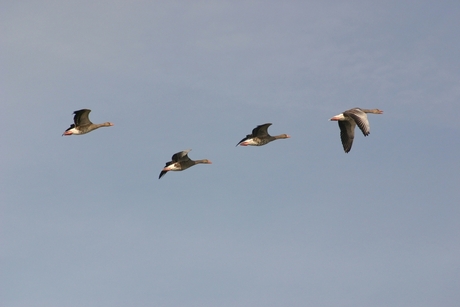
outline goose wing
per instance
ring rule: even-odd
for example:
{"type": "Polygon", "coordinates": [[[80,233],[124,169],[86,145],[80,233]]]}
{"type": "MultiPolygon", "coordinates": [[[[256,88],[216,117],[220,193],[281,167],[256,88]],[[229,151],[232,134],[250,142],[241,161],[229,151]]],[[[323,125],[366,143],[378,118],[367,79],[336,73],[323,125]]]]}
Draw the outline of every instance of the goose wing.
{"type": "Polygon", "coordinates": [[[271,123],[265,123],[267,124],[259,125],[253,129],[252,134],[255,137],[262,137],[269,136],[268,131],[268,127],[273,124],[271,123]]]}
{"type": "Polygon", "coordinates": [[[69,128],[64,131],[68,131],[74,128],[75,128],[75,124],[71,124],[69,128]]]}
{"type": "Polygon", "coordinates": [[[365,136],[369,135],[370,133],[370,127],[369,122],[367,116],[367,114],[358,108],[356,108],[344,112],[343,114],[353,119],[356,123],[364,135],[365,136]]]}
{"type": "Polygon", "coordinates": [[[72,114],[75,114],[74,119],[75,126],[83,126],[92,124],[92,123],[89,119],[89,113],[92,111],[88,109],[82,109],[77,111],[76,111],[72,114]]]}
{"type": "Polygon", "coordinates": [[[190,160],[188,156],[188,152],[192,151],[190,150],[192,149],[188,149],[174,154],[171,159],[172,159],[172,163],[173,162],[185,161],[190,160]]]}
{"type": "Polygon", "coordinates": [[[161,177],[165,175],[168,171],[163,171],[163,170],[160,172],[159,179],[161,179],[161,177]]]}
{"type": "Polygon", "coordinates": [[[353,143],[354,135],[354,130],[356,125],[354,121],[352,120],[347,120],[343,121],[338,121],[338,123],[340,130],[340,136],[344,151],[347,153],[350,151],[353,143]]]}
{"type": "Polygon", "coordinates": [[[239,142],[238,143],[236,146],[237,146],[241,143],[245,141],[254,137],[252,134],[249,134],[239,142]]]}

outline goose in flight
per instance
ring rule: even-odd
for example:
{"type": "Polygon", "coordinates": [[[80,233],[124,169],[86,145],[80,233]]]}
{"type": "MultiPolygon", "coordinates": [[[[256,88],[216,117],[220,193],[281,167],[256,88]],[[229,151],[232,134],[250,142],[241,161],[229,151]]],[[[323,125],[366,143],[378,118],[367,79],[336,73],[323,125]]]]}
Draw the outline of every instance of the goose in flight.
{"type": "Polygon", "coordinates": [[[165,166],[162,170],[159,176],[159,179],[163,176],[169,171],[182,171],[191,167],[197,164],[212,164],[212,162],[206,159],[200,160],[192,160],[188,157],[188,153],[192,149],[188,149],[174,154],[171,159],[171,161],[167,162],[165,166]]]}
{"type": "Polygon", "coordinates": [[[366,112],[367,113],[378,114],[382,114],[383,111],[376,109],[369,109],[353,108],[335,116],[330,119],[332,121],[337,121],[340,129],[340,134],[341,140],[345,153],[348,153],[351,149],[353,143],[355,126],[357,125],[364,135],[364,136],[368,136],[370,133],[370,127],[366,112]]]}
{"type": "Polygon", "coordinates": [[[236,146],[240,145],[241,146],[262,146],[272,141],[279,139],[283,139],[290,138],[290,136],[286,134],[284,134],[273,136],[269,135],[267,130],[270,125],[272,125],[271,123],[267,123],[262,125],[258,125],[257,127],[252,130],[252,134],[249,134],[239,142],[236,146]]]}
{"type": "Polygon", "coordinates": [[[113,126],[113,123],[107,122],[100,124],[93,124],[89,119],[89,113],[92,111],[89,109],[82,109],[74,112],[74,123],[61,135],[79,135],[88,133],[98,128],[103,127],[113,126]]]}

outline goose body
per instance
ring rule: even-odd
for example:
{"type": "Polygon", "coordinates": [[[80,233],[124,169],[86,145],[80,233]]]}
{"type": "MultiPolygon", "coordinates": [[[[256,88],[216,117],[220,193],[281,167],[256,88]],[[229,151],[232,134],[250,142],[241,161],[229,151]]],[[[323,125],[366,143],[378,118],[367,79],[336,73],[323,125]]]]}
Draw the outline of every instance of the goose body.
{"type": "Polygon", "coordinates": [[[106,127],[113,126],[113,123],[107,122],[100,124],[93,124],[89,119],[89,113],[92,111],[89,109],[82,109],[74,112],[74,122],[62,135],[79,135],[88,133],[92,131],[101,127],[106,127]]]}
{"type": "Polygon", "coordinates": [[[368,136],[370,133],[370,127],[366,112],[367,113],[378,114],[382,114],[383,111],[376,109],[369,109],[353,108],[335,116],[330,119],[332,121],[337,121],[340,129],[340,134],[341,140],[345,153],[348,153],[351,149],[353,143],[354,137],[354,131],[357,124],[364,136],[368,136]]]}
{"type": "Polygon", "coordinates": [[[212,162],[206,159],[200,160],[192,160],[188,157],[188,153],[192,149],[188,149],[174,154],[171,159],[171,161],[167,162],[165,166],[162,170],[159,176],[159,179],[163,176],[169,171],[182,171],[193,166],[197,164],[212,164],[212,162]]]}
{"type": "Polygon", "coordinates": [[[268,134],[268,127],[273,124],[269,123],[265,123],[267,124],[259,125],[253,129],[251,134],[249,134],[239,142],[236,146],[240,145],[241,146],[262,146],[270,142],[275,140],[280,139],[290,138],[290,136],[286,134],[276,135],[277,136],[272,136],[268,134]]]}

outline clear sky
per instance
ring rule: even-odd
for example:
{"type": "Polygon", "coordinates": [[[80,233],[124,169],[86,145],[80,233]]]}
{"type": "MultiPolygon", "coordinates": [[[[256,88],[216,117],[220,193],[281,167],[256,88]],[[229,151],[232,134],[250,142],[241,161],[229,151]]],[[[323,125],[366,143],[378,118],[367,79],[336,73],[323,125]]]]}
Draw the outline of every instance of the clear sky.
{"type": "Polygon", "coordinates": [[[0,140],[0,307],[224,306],[317,306],[384,307],[457,306],[460,299],[460,121],[460,1],[96,1],[1,1],[0,6],[0,140]],[[337,123],[328,119],[352,107],[383,109],[384,115],[369,115],[371,134],[366,138],[358,131],[350,154],[343,153],[337,123]],[[93,123],[111,121],[115,125],[80,136],[60,137],[72,122],[72,111],[89,107],[93,123]],[[263,147],[234,147],[256,125],[271,122],[270,134],[288,133],[292,138],[273,142],[263,147]],[[213,165],[198,165],[183,172],[169,172],[159,181],[159,172],[175,152],[190,148],[191,159],[210,159],[213,165]]]}

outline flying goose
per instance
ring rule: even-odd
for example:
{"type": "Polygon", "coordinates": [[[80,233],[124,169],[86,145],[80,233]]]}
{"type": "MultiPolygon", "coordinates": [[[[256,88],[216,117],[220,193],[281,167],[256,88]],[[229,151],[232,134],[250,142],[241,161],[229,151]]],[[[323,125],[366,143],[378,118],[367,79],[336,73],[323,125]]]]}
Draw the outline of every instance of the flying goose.
{"type": "Polygon", "coordinates": [[[365,136],[370,135],[370,126],[367,117],[366,113],[378,114],[382,114],[383,111],[376,109],[369,109],[353,108],[335,116],[330,119],[332,121],[337,121],[340,129],[340,135],[342,143],[345,153],[348,153],[351,149],[354,137],[354,132],[356,124],[365,136]]]}
{"type": "Polygon", "coordinates": [[[90,109],[83,109],[76,111],[72,114],[75,114],[74,119],[74,123],[61,135],[79,135],[88,133],[98,128],[103,127],[113,126],[113,123],[107,122],[100,124],[94,124],[90,121],[88,116],[91,111],[90,109]]]}
{"type": "Polygon", "coordinates": [[[262,146],[268,143],[277,139],[281,139],[290,138],[290,136],[286,134],[284,134],[273,136],[269,135],[267,130],[270,125],[273,125],[270,123],[265,123],[267,124],[260,125],[253,129],[251,134],[248,135],[239,142],[236,146],[240,145],[241,146],[262,146]]]}
{"type": "Polygon", "coordinates": [[[197,164],[212,164],[212,162],[206,159],[200,160],[192,160],[188,157],[188,153],[192,149],[188,149],[174,154],[171,159],[171,161],[166,163],[165,167],[164,167],[159,176],[159,179],[163,176],[169,171],[181,171],[191,167],[197,164]]]}

